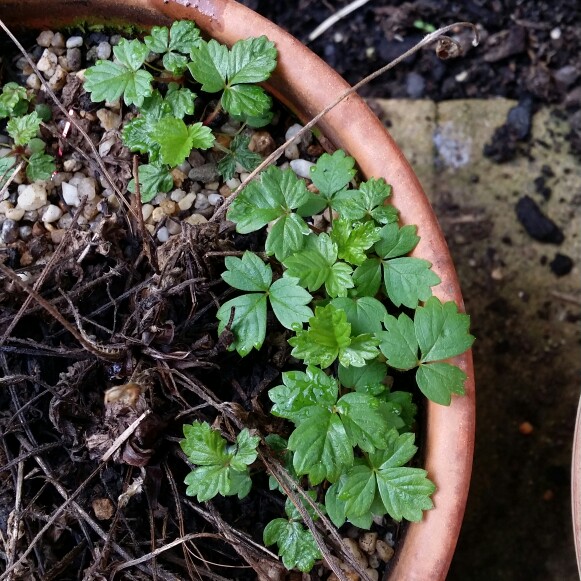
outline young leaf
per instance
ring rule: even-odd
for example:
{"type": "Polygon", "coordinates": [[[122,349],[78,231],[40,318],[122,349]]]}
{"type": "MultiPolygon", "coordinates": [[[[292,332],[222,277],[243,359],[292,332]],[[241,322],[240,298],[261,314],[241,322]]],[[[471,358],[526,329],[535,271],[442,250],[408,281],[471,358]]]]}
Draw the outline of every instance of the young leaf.
{"type": "Polygon", "coordinates": [[[311,168],[311,180],[318,189],[322,196],[330,200],[338,192],[346,188],[349,183],[356,173],[354,168],[355,160],[347,156],[343,150],[338,150],[331,155],[325,153],[318,159],[315,166],[311,168]]]}
{"type": "Polygon", "coordinates": [[[351,324],[351,331],[353,335],[357,335],[365,333],[373,333],[382,331],[382,327],[381,323],[387,314],[385,306],[378,300],[372,297],[365,296],[363,297],[354,299],[346,297],[340,297],[332,299],[331,304],[346,313],[348,322],[351,324]]]}
{"type": "Polygon", "coordinates": [[[211,129],[200,122],[187,126],[183,120],[171,117],[164,117],[158,121],[153,130],[152,137],[160,145],[160,154],[161,162],[172,166],[176,166],[183,162],[188,156],[193,148],[200,149],[209,149],[213,144],[214,139],[211,129]]]}
{"type": "Polygon", "coordinates": [[[339,360],[342,365],[349,366],[361,367],[365,365],[367,360],[371,360],[377,357],[379,353],[377,348],[379,344],[379,340],[370,334],[361,334],[351,338],[349,345],[339,351],[339,360]]]}
{"type": "Polygon", "coordinates": [[[258,117],[270,110],[272,103],[270,96],[261,87],[253,85],[235,85],[229,88],[226,88],[222,96],[221,102],[224,110],[236,117],[258,117]]]}
{"type": "MultiPolygon", "coordinates": [[[[143,203],[147,203],[153,199],[159,192],[168,192],[173,186],[173,178],[167,167],[156,164],[145,164],[138,167],[139,177],[141,199],[143,203]]],[[[134,178],[128,183],[128,188],[131,192],[135,191],[134,178]]]]}
{"type": "Polygon", "coordinates": [[[388,296],[395,306],[405,305],[410,308],[416,308],[419,301],[426,301],[432,294],[431,287],[440,283],[440,279],[431,269],[431,265],[427,260],[410,257],[404,257],[384,261],[384,282],[388,296]]]}
{"type": "Polygon", "coordinates": [[[239,290],[254,292],[267,292],[272,282],[272,271],[270,265],[266,264],[254,253],[247,251],[243,254],[242,259],[230,256],[225,258],[225,265],[228,270],[221,275],[223,280],[231,286],[239,290]]]}
{"type": "Polygon", "coordinates": [[[230,150],[218,163],[218,170],[225,180],[230,180],[234,175],[237,162],[247,171],[252,171],[259,165],[262,160],[260,154],[250,151],[248,147],[251,137],[239,132],[233,139],[230,145],[230,150]]]}
{"type": "Polygon", "coordinates": [[[147,46],[139,41],[122,39],[119,44],[113,47],[113,52],[116,58],[116,62],[100,60],[96,64],[85,71],[85,90],[90,93],[93,102],[106,101],[114,101],[123,95],[123,99],[126,105],[134,104],[138,107],[142,105],[144,99],[152,93],[151,83],[153,79],[152,75],[141,68],[149,52],[147,46]]]}
{"type": "Polygon", "coordinates": [[[187,66],[194,79],[198,82],[202,84],[202,90],[208,93],[215,93],[225,88],[228,71],[228,48],[212,39],[208,42],[203,41],[192,47],[190,54],[191,61],[187,66]]]}
{"type": "Polygon", "coordinates": [[[350,266],[342,262],[337,262],[337,246],[327,234],[323,233],[318,236],[308,237],[306,245],[304,249],[286,258],[283,262],[287,270],[285,275],[296,277],[300,280],[300,284],[312,292],[317,290],[324,284],[327,292],[331,297],[346,296],[348,289],[354,286],[351,276],[352,270],[350,266]]]}
{"type": "Polygon", "coordinates": [[[374,222],[353,223],[351,220],[343,219],[339,219],[334,221],[330,235],[333,242],[337,243],[338,253],[338,257],[353,265],[360,265],[365,261],[367,257],[365,252],[376,242],[380,239],[380,228],[376,227],[374,222]]]}
{"type": "Polygon", "coordinates": [[[375,249],[378,255],[386,259],[394,258],[405,255],[415,248],[420,239],[416,233],[417,227],[413,225],[406,225],[401,228],[395,223],[390,223],[381,228],[379,234],[379,240],[375,245],[375,249]]]}
{"type": "Polygon", "coordinates": [[[257,448],[260,441],[260,437],[251,435],[250,431],[246,427],[238,434],[234,454],[231,460],[230,464],[234,469],[242,472],[255,461],[258,455],[257,448]]]}
{"type": "Polygon", "coordinates": [[[23,86],[13,82],[8,82],[3,86],[2,93],[0,96],[0,119],[17,115],[23,115],[26,111],[28,107],[28,100],[26,90],[23,86]]]}
{"type": "Polygon", "coordinates": [[[145,37],[144,41],[150,51],[163,55],[162,63],[165,68],[176,75],[180,75],[185,71],[188,60],[184,55],[189,54],[192,47],[196,45],[200,39],[200,32],[193,22],[185,20],[180,21],[176,21],[172,24],[171,28],[155,26],[151,28],[151,34],[145,37]]]}
{"type": "Polygon", "coordinates": [[[281,518],[270,521],[266,526],[263,533],[263,540],[266,545],[278,544],[278,553],[282,558],[283,564],[288,570],[297,569],[305,573],[311,570],[316,560],[320,559],[321,555],[317,545],[310,531],[305,528],[300,522],[281,518]]]}
{"type": "Polygon", "coordinates": [[[42,152],[32,153],[29,159],[26,171],[27,176],[31,182],[38,180],[49,180],[56,169],[55,161],[53,157],[42,152]]]}
{"type": "Polygon", "coordinates": [[[20,117],[13,117],[9,119],[6,125],[6,128],[9,135],[14,141],[15,145],[25,145],[36,136],[40,126],[41,120],[35,110],[31,113],[20,117]]]}
{"type": "Polygon", "coordinates": [[[312,310],[307,306],[312,300],[312,296],[303,288],[299,284],[299,280],[292,277],[283,277],[274,282],[271,286],[269,292],[269,300],[274,313],[279,322],[287,329],[292,329],[295,324],[307,322],[313,315],[312,310]]]}
{"type": "Polygon", "coordinates": [[[230,85],[234,85],[244,83],[257,83],[267,80],[276,65],[277,53],[274,43],[268,40],[266,36],[261,36],[241,40],[235,43],[229,53],[228,72],[228,80],[230,85]]]}
{"type": "Polygon", "coordinates": [[[192,115],[194,111],[194,103],[196,96],[193,92],[186,88],[180,88],[177,83],[170,83],[164,100],[169,106],[171,113],[175,118],[182,119],[187,115],[192,115]]]}
{"type": "Polygon", "coordinates": [[[398,212],[393,206],[384,204],[391,194],[391,186],[387,184],[383,178],[378,179],[372,178],[366,182],[361,183],[358,191],[353,191],[352,195],[336,201],[334,208],[340,213],[342,217],[352,220],[367,220],[372,219],[381,224],[397,222],[398,216],[398,212]]]}

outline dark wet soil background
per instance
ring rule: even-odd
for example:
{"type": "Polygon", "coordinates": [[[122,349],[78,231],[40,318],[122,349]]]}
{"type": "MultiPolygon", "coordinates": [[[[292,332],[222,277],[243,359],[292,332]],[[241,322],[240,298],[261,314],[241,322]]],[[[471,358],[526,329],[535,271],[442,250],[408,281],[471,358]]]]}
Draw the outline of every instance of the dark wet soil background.
{"type": "MultiPolygon", "coordinates": [[[[477,438],[472,487],[462,533],[449,577],[450,581],[519,580],[573,580],[578,578],[570,522],[570,453],[579,380],[578,369],[559,369],[559,351],[551,351],[550,311],[556,308],[546,297],[533,297],[533,302],[546,305],[535,312],[524,305],[529,299],[519,291],[520,300],[497,295],[490,285],[479,288],[465,279],[464,291],[480,291],[481,295],[467,297],[467,305],[487,320],[474,320],[477,391],[477,438]],[[519,319],[532,315],[529,327],[519,328],[519,319]],[[480,380],[494,382],[494,386],[481,384],[480,380]],[[482,301],[489,306],[475,308],[482,301]]],[[[552,2],[419,0],[412,2],[373,0],[339,22],[312,43],[307,36],[326,18],[348,4],[349,0],[301,0],[295,5],[258,0],[243,1],[302,40],[353,84],[409,48],[423,37],[422,25],[442,26],[465,19],[478,25],[482,43],[457,60],[441,61],[427,48],[360,91],[366,97],[428,99],[436,101],[465,98],[490,99],[501,96],[520,102],[484,149],[485,156],[501,164],[524,154],[518,143],[529,141],[531,116],[545,106],[555,106],[572,127],[567,137],[569,149],[581,163],[581,3],[574,0],[552,2]]],[[[541,241],[553,250],[563,241],[563,231],[543,213],[542,205],[552,194],[545,186],[551,176],[539,176],[533,198],[523,193],[515,204],[515,218],[531,241],[541,241]]],[[[557,253],[543,274],[556,284],[570,273],[580,257],[557,253]]],[[[447,232],[461,279],[469,269],[463,262],[470,254],[455,244],[452,232],[447,232]]],[[[492,256],[506,240],[483,240],[492,256]]],[[[579,305],[572,307],[571,323],[579,326],[579,305]]],[[[578,327],[573,349],[579,351],[578,327]]]]}

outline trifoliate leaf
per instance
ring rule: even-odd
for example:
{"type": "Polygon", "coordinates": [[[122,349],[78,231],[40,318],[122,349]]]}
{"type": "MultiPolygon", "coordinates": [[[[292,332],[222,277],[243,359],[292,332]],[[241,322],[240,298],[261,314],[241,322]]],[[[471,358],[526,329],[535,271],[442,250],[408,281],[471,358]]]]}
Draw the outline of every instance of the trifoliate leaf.
{"type": "Polygon", "coordinates": [[[228,270],[220,275],[224,281],[234,288],[245,291],[256,292],[267,292],[272,282],[272,270],[270,265],[266,264],[254,253],[246,251],[241,258],[229,256],[225,258],[225,265],[228,270]]]}
{"type": "Polygon", "coordinates": [[[269,298],[271,306],[278,321],[286,328],[291,329],[298,323],[306,323],[313,315],[312,310],[307,306],[312,300],[312,296],[303,288],[299,284],[299,280],[292,277],[283,277],[274,282],[270,288],[269,293],[269,298]]]}
{"type": "Polygon", "coordinates": [[[293,347],[292,355],[305,361],[307,365],[319,365],[323,368],[329,367],[339,355],[340,351],[349,346],[351,342],[351,327],[344,312],[337,309],[331,304],[324,307],[316,307],[314,317],[309,319],[309,326],[307,330],[301,330],[287,342],[293,347]]]}
{"type": "Polygon", "coordinates": [[[230,150],[218,163],[218,170],[225,180],[229,180],[234,176],[237,162],[247,171],[252,171],[262,162],[262,157],[258,153],[250,151],[248,147],[250,140],[250,136],[240,133],[233,138],[229,148],[230,150]]]}
{"type": "Polygon", "coordinates": [[[345,366],[339,365],[338,374],[339,381],[344,387],[372,395],[378,395],[386,391],[386,386],[382,383],[387,374],[387,368],[385,364],[377,360],[367,361],[365,366],[361,367],[345,366]]]}
{"type": "Polygon", "coordinates": [[[162,163],[172,166],[176,166],[182,163],[189,155],[192,148],[201,149],[209,149],[213,144],[214,139],[211,129],[200,122],[187,126],[183,120],[171,117],[166,117],[159,120],[156,124],[152,133],[152,137],[160,145],[160,158],[162,163]]]}
{"type": "MultiPolygon", "coordinates": [[[[145,164],[138,167],[141,199],[143,203],[147,203],[153,199],[159,192],[168,192],[173,186],[173,178],[167,167],[156,164],[145,164]]],[[[135,189],[134,178],[128,183],[128,190],[134,193],[135,189]]]]}
{"type": "Polygon", "coordinates": [[[378,348],[379,340],[371,334],[362,334],[351,338],[350,344],[339,350],[339,360],[340,364],[347,367],[350,366],[361,367],[365,365],[367,361],[375,358],[379,355],[378,348]]]}
{"type": "Polygon", "coordinates": [[[31,113],[20,117],[13,117],[9,119],[6,125],[7,132],[17,146],[26,144],[37,135],[40,126],[41,120],[35,110],[31,113]]]}
{"type": "Polygon", "coordinates": [[[186,115],[192,115],[194,111],[194,103],[196,96],[193,92],[186,88],[180,88],[177,83],[170,83],[168,86],[168,90],[165,96],[165,101],[169,106],[171,110],[171,114],[178,119],[182,119],[186,115]]]}
{"type": "Polygon", "coordinates": [[[305,573],[311,570],[316,560],[321,559],[321,554],[315,541],[310,531],[306,529],[300,522],[280,518],[270,521],[266,526],[263,533],[263,538],[265,545],[277,544],[279,548],[278,553],[281,557],[284,565],[286,569],[291,570],[295,568],[305,573]]]}
{"type": "Polygon", "coordinates": [[[435,362],[420,365],[416,373],[416,379],[418,386],[427,398],[441,405],[450,405],[452,394],[462,395],[465,393],[464,386],[467,376],[462,370],[455,366],[444,362],[435,362]]]}
{"type": "Polygon", "coordinates": [[[298,475],[308,474],[311,485],[316,485],[326,479],[331,482],[336,481],[344,470],[353,464],[353,450],[343,424],[339,416],[327,409],[320,407],[315,407],[311,412],[307,421],[301,422],[290,436],[288,444],[290,450],[294,451],[293,462],[294,467],[298,475]]]}
{"type": "Polygon", "coordinates": [[[274,404],[271,410],[273,415],[291,420],[297,424],[308,418],[312,407],[333,406],[337,400],[339,387],[336,380],[331,376],[326,374],[317,367],[309,365],[305,372],[297,371],[283,372],[282,376],[283,384],[270,389],[268,393],[269,397],[274,404]]]}
{"type": "Polygon", "coordinates": [[[381,324],[387,313],[385,306],[378,300],[372,297],[366,296],[354,299],[346,297],[342,297],[334,298],[331,302],[335,307],[345,312],[347,316],[348,321],[351,325],[351,334],[356,335],[367,333],[373,333],[382,331],[383,329],[381,324]]]}
{"type": "Polygon", "coordinates": [[[147,46],[139,41],[122,39],[113,49],[117,62],[105,61],[101,60],[85,71],[85,90],[90,93],[93,102],[106,101],[114,101],[122,96],[126,105],[134,104],[139,107],[145,98],[152,94],[151,83],[153,79],[152,75],[141,68],[149,52],[147,46]]]}
{"type": "Polygon", "coordinates": [[[17,115],[21,115],[25,113],[28,107],[28,100],[26,90],[23,86],[13,82],[8,82],[3,86],[2,93],[0,96],[0,119],[17,115]],[[18,106],[22,103],[22,107],[18,106]]]}
{"type": "Polygon", "coordinates": [[[182,55],[189,54],[191,49],[199,43],[200,39],[200,32],[193,22],[185,20],[180,21],[176,21],[172,24],[171,28],[154,26],[151,30],[151,34],[143,39],[145,43],[151,51],[159,54],[163,54],[163,66],[168,70],[175,74],[182,74],[186,68],[188,60],[182,55]]]}
{"type": "Polygon", "coordinates": [[[243,83],[257,83],[267,80],[276,65],[277,51],[273,42],[269,41],[266,36],[257,37],[241,40],[235,43],[230,51],[228,69],[228,78],[229,84],[233,85],[243,83]]]}
{"type": "Polygon", "coordinates": [[[384,276],[384,282],[387,294],[395,306],[403,305],[415,309],[420,301],[426,301],[432,294],[431,287],[440,283],[439,277],[430,269],[431,265],[427,260],[410,257],[390,259],[383,262],[384,276]]]}
{"type": "Polygon", "coordinates": [[[338,258],[342,259],[354,265],[360,265],[365,261],[367,257],[365,252],[377,241],[380,239],[380,228],[376,227],[374,222],[353,223],[351,220],[343,219],[339,219],[334,221],[332,230],[330,234],[332,241],[337,244],[338,252],[338,258]]]}
{"type": "Polygon", "coordinates": [[[237,297],[228,301],[221,306],[217,313],[217,317],[220,322],[218,329],[218,335],[223,331],[230,320],[232,307],[235,309],[231,329],[235,337],[235,341],[231,348],[236,350],[242,357],[246,355],[254,348],[259,350],[264,341],[266,332],[266,309],[267,301],[266,294],[260,293],[252,293],[237,297]]]}
{"type": "Polygon", "coordinates": [[[249,117],[259,117],[269,111],[272,105],[271,97],[261,87],[253,85],[235,85],[225,88],[221,101],[223,108],[229,113],[235,116],[249,117]]]}
{"type": "Polygon", "coordinates": [[[331,155],[325,153],[318,159],[315,166],[311,168],[311,179],[321,194],[325,198],[330,199],[338,192],[347,186],[356,173],[354,168],[355,160],[347,156],[342,150],[338,150],[331,155]]]}
{"type": "Polygon", "coordinates": [[[449,358],[461,354],[472,345],[474,338],[469,332],[470,316],[458,312],[457,305],[453,302],[442,303],[435,296],[426,301],[425,306],[417,308],[414,319],[415,330],[422,357],[421,361],[425,363],[449,358]]]}
{"type": "Polygon", "coordinates": [[[28,161],[28,165],[26,169],[26,174],[30,181],[33,182],[39,180],[49,180],[56,169],[55,161],[52,156],[41,152],[31,154],[28,161]]]}
{"type": "Polygon", "coordinates": [[[228,71],[228,48],[212,39],[208,42],[202,41],[192,48],[190,52],[191,61],[187,66],[194,79],[198,82],[202,84],[202,90],[208,93],[215,93],[225,88],[228,71]]]}
{"type": "Polygon", "coordinates": [[[415,334],[414,323],[405,313],[401,313],[397,319],[391,315],[386,315],[384,322],[386,331],[377,334],[380,339],[380,350],[386,356],[388,364],[398,369],[405,370],[411,369],[415,367],[419,364],[418,351],[418,343],[415,334]]]}
{"type": "Polygon", "coordinates": [[[401,228],[395,223],[390,223],[380,229],[380,239],[375,245],[375,250],[381,258],[388,259],[406,255],[416,246],[420,239],[416,233],[417,227],[413,225],[407,225],[401,228]]]}
{"type": "Polygon", "coordinates": [[[370,258],[357,267],[353,274],[353,280],[356,290],[358,296],[374,297],[380,289],[382,277],[382,261],[377,258],[370,258]]]}
{"type": "Polygon", "coordinates": [[[348,289],[354,286],[351,276],[352,270],[350,266],[342,262],[337,262],[337,247],[326,233],[316,236],[309,236],[303,250],[288,257],[283,262],[287,270],[285,274],[299,278],[301,285],[305,287],[310,291],[316,291],[324,284],[327,292],[331,297],[346,296],[348,289]]]}
{"type": "Polygon", "coordinates": [[[336,200],[334,207],[341,215],[344,218],[352,220],[365,220],[374,219],[377,223],[384,224],[398,221],[398,212],[393,206],[384,204],[391,194],[391,186],[387,184],[383,178],[376,179],[372,178],[366,182],[361,183],[358,190],[349,191],[350,195],[336,200]]]}

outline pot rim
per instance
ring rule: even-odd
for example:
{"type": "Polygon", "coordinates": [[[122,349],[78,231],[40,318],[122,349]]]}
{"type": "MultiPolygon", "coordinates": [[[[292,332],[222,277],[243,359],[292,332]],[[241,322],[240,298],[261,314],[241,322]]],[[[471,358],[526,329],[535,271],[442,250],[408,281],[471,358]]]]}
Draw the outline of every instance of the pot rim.
{"type": "MultiPolygon", "coordinates": [[[[265,88],[294,111],[302,122],[306,122],[350,87],[338,74],[299,41],[273,23],[233,0],[85,0],[81,2],[66,0],[51,0],[50,11],[46,11],[46,0],[0,0],[0,17],[10,26],[36,28],[70,25],[82,19],[110,24],[130,22],[140,25],[169,24],[172,20],[188,18],[195,21],[204,33],[232,46],[237,39],[264,34],[275,43],[279,52],[279,64],[265,88]]],[[[434,508],[426,512],[422,521],[409,524],[387,576],[390,581],[438,581],[446,578],[460,531],[468,494],[474,446],[475,414],[475,390],[472,351],[452,359],[466,374],[465,396],[453,398],[449,408],[428,401],[424,467],[438,488],[433,496],[434,508]]],[[[413,254],[428,260],[442,281],[432,292],[443,301],[453,300],[463,312],[464,306],[455,269],[442,232],[428,200],[411,167],[381,122],[359,96],[352,94],[321,119],[318,127],[326,138],[355,158],[364,177],[383,177],[393,188],[392,202],[399,209],[402,224],[416,224],[421,239],[413,254]]]]}

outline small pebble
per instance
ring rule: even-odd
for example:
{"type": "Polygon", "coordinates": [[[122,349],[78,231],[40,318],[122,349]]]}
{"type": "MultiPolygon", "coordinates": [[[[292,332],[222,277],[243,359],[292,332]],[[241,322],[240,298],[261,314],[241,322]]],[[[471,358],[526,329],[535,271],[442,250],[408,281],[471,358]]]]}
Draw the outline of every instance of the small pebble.
{"type": "Polygon", "coordinates": [[[144,221],[147,221],[151,216],[154,210],[154,206],[150,204],[147,203],[142,205],[142,216],[144,221]]]}
{"type": "Polygon", "coordinates": [[[112,46],[117,46],[122,38],[123,37],[119,34],[115,34],[110,37],[109,41],[112,46]]]}
{"type": "Polygon", "coordinates": [[[6,218],[3,223],[0,232],[0,241],[5,244],[10,244],[14,242],[18,239],[19,231],[18,223],[16,221],[6,218]]]}
{"type": "Polygon", "coordinates": [[[183,190],[179,189],[174,189],[170,194],[170,199],[176,203],[180,201],[185,198],[186,194],[187,193],[183,190]]]}
{"type": "Polygon", "coordinates": [[[44,223],[51,223],[57,221],[62,217],[63,213],[61,209],[57,206],[53,204],[49,204],[46,209],[42,214],[41,219],[44,223]]]}
{"type": "Polygon", "coordinates": [[[314,167],[315,164],[306,160],[302,159],[298,159],[290,161],[290,166],[297,176],[305,178],[310,178],[311,173],[310,172],[311,167],[314,167]]]}
{"type": "Polygon", "coordinates": [[[45,30],[47,31],[42,31],[36,39],[36,43],[41,47],[47,48],[51,46],[53,40],[54,34],[52,31],[45,30]]]}
{"type": "Polygon", "coordinates": [[[53,91],[57,91],[62,89],[66,83],[67,75],[67,71],[57,64],[56,68],[53,74],[49,80],[48,84],[53,91]]]}
{"type": "Polygon", "coordinates": [[[276,148],[276,144],[272,136],[266,131],[256,131],[251,137],[248,147],[249,150],[266,156],[270,155],[276,148]]]}
{"type": "Polygon", "coordinates": [[[382,540],[378,540],[376,544],[376,549],[377,555],[381,561],[387,562],[393,557],[395,550],[388,544],[382,540]]]}
{"type": "Polygon", "coordinates": [[[62,33],[58,32],[54,34],[54,35],[51,42],[51,46],[57,48],[64,48],[65,46],[65,39],[62,33]]]}
{"type": "Polygon", "coordinates": [[[205,184],[205,189],[215,191],[219,188],[220,182],[218,181],[215,181],[205,184]]]}
{"type": "Polygon", "coordinates": [[[82,47],[83,43],[83,37],[79,36],[73,36],[66,40],[66,48],[70,49],[82,47]]]}
{"type": "Polygon", "coordinates": [[[69,48],[66,53],[67,68],[71,71],[80,71],[82,63],[82,59],[81,52],[79,48],[69,48]]]}
{"type": "Polygon", "coordinates": [[[76,186],[66,182],[62,182],[62,190],[63,198],[66,204],[70,206],[79,207],[81,199],[79,195],[78,190],[76,186]]]}
{"type": "Polygon", "coordinates": [[[151,204],[155,206],[159,206],[166,198],[167,200],[167,193],[161,192],[160,192],[151,200],[151,204]]]}
{"type": "Polygon", "coordinates": [[[96,111],[96,115],[100,122],[101,126],[105,131],[109,131],[113,129],[117,129],[120,127],[122,119],[120,115],[106,108],[102,108],[96,111]]]}
{"type": "Polygon", "coordinates": [[[45,49],[40,59],[37,64],[37,68],[42,72],[54,72],[57,65],[58,58],[54,53],[47,49],[45,49]]]}
{"type": "Polygon", "coordinates": [[[26,242],[27,241],[32,237],[32,228],[30,225],[27,225],[19,227],[19,235],[20,239],[26,242]]]}
{"type": "Polygon", "coordinates": [[[225,184],[220,187],[219,192],[220,195],[225,198],[229,197],[232,193],[232,190],[225,184]]]}
{"type": "Polygon", "coordinates": [[[181,212],[182,211],[190,210],[196,200],[197,194],[193,193],[189,193],[182,199],[178,202],[178,206],[181,212]]]}
{"type": "Polygon", "coordinates": [[[40,89],[42,85],[40,80],[38,76],[37,75],[33,73],[33,74],[29,75],[26,80],[26,86],[36,91],[40,89]]]}
{"type": "Polygon", "coordinates": [[[110,520],[114,516],[115,512],[115,508],[113,504],[109,498],[103,497],[105,498],[97,498],[92,501],[92,506],[95,516],[99,520],[110,520]]]}
{"type": "Polygon", "coordinates": [[[299,149],[297,145],[293,143],[285,148],[284,153],[285,157],[289,160],[294,161],[292,160],[297,160],[300,156],[300,154],[299,149]]]}
{"type": "Polygon", "coordinates": [[[376,544],[378,537],[378,533],[368,531],[361,535],[358,542],[359,546],[365,553],[369,554],[373,554],[376,549],[376,544]]]}
{"type": "Polygon", "coordinates": [[[45,184],[41,182],[36,182],[24,187],[18,196],[17,205],[25,211],[30,211],[37,210],[47,203],[47,192],[45,184]]]}
{"type": "Polygon", "coordinates": [[[158,223],[166,217],[165,213],[161,207],[155,207],[152,213],[152,220],[154,223],[158,223]]]}
{"type": "Polygon", "coordinates": [[[534,429],[533,425],[530,422],[527,421],[523,422],[519,425],[519,432],[523,435],[529,435],[533,433],[534,429]]]}
{"type": "Polygon", "coordinates": [[[209,207],[210,204],[209,204],[207,196],[202,193],[201,193],[197,195],[196,200],[194,206],[196,210],[203,210],[209,207]]]}
{"type": "Polygon", "coordinates": [[[62,240],[66,234],[66,230],[62,229],[56,229],[52,231],[51,230],[50,235],[51,241],[55,244],[59,244],[62,240]]]}
{"type": "Polygon", "coordinates": [[[57,223],[57,226],[62,229],[67,229],[71,227],[73,221],[73,217],[68,211],[67,213],[63,214],[57,223]]]}
{"type": "Polygon", "coordinates": [[[240,184],[241,183],[239,179],[235,178],[232,178],[228,180],[224,183],[232,190],[235,190],[240,184]]]}
{"type": "Polygon", "coordinates": [[[78,191],[78,194],[82,199],[85,195],[89,201],[93,200],[96,195],[96,180],[91,177],[84,177],[80,179],[77,187],[78,191]]]}
{"type": "Polygon", "coordinates": [[[190,163],[192,166],[192,168],[188,174],[189,178],[194,181],[199,181],[205,183],[210,183],[218,179],[219,175],[217,169],[217,165],[213,163],[206,163],[195,168],[190,159],[190,163]]]}
{"type": "Polygon", "coordinates": [[[82,163],[80,160],[74,159],[68,159],[64,161],[63,165],[63,169],[67,172],[75,172],[81,169],[82,167],[82,163]]]}
{"type": "Polygon", "coordinates": [[[171,216],[178,212],[178,205],[173,201],[169,199],[165,199],[160,203],[160,207],[166,216],[171,216]]]}
{"type": "Polygon", "coordinates": [[[175,220],[168,220],[166,225],[167,229],[170,234],[171,235],[175,235],[181,232],[181,223],[175,220]]]}
{"type": "Polygon", "coordinates": [[[96,55],[98,59],[102,60],[106,60],[110,58],[112,50],[111,46],[108,42],[104,41],[99,43],[97,47],[96,55]]]}
{"type": "Polygon", "coordinates": [[[554,27],[550,32],[550,36],[552,40],[558,40],[561,38],[562,32],[560,28],[558,27],[554,27]]]}
{"type": "Polygon", "coordinates": [[[344,538],[343,540],[346,546],[353,556],[354,560],[363,568],[368,568],[368,562],[367,558],[361,551],[359,547],[357,542],[353,539],[349,538],[344,538]]]}
{"type": "Polygon", "coordinates": [[[207,223],[207,218],[200,214],[192,214],[192,215],[188,217],[183,221],[186,222],[192,225],[196,225],[200,224],[207,223]]]}
{"type": "Polygon", "coordinates": [[[215,206],[221,202],[222,201],[222,197],[221,195],[217,193],[212,193],[214,194],[209,194],[207,198],[209,204],[213,206],[215,206]]]}
{"type": "Polygon", "coordinates": [[[169,239],[170,235],[167,227],[164,226],[159,229],[157,233],[157,237],[160,242],[165,242],[169,239]]]}
{"type": "Polygon", "coordinates": [[[183,183],[188,176],[189,175],[185,173],[180,170],[180,169],[176,167],[171,170],[171,174],[173,178],[174,183],[178,188],[182,186],[183,183]]]}

